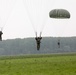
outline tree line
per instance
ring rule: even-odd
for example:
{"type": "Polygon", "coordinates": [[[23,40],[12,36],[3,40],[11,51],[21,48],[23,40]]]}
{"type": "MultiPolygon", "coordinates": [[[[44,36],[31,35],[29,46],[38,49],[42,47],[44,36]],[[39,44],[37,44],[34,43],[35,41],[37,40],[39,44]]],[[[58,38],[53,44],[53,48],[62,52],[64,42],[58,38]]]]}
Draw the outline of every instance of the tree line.
{"type": "Polygon", "coordinates": [[[27,38],[21,39],[19,38],[15,39],[11,39],[0,41],[0,55],[15,55],[30,54],[39,54],[54,53],[59,53],[72,52],[76,52],[76,37],[59,37],[61,38],[55,37],[43,37],[43,39],[41,41],[41,46],[39,52],[36,48],[36,42],[34,38],[27,38]],[[57,42],[58,44],[58,39],[60,39],[60,47],[59,49],[57,42]]]}

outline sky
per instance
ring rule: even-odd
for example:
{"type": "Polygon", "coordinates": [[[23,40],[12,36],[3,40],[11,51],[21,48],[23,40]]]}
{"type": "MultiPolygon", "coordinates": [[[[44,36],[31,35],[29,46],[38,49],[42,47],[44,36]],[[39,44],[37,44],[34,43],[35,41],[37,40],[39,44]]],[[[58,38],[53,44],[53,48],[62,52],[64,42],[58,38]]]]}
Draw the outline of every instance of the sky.
{"type": "MultiPolygon", "coordinates": [[[[3,25],[3,35],[2,36],[5,41],[5,39],[15,39],[15,38],[29,38],[29,37],[35,37],[35,31],[37,31],[38,34],[38,36],[39,34],[42,31],[42,37],[50,37],[53,36],[53,37],[71,37],[71,36],[76,36],[76,19],[75,18],[76,18],[76,10],[75,7],[76,7],[76,0],[41,0],[42,2],[41,2],[42,4],[39,5],[38,3],[39,3],[40,0],[37,0],[37,1],[36,0],[27,0],[27,2],[25,2],[26,0],[17,0],[17,1],[16,0],[0,0],[0,1],[3,1],[3,3],[2,6],[0,6],[1,8],[0,8],[0,16],[1,18],[0,19],[1,21],[0,21],[0,25],[3,25]],[[69,11],[71,16],[70,19],[54,19],[49,17],[49,13],[52,9],[65,9],[69,11]],[[5,1],[7,1],[7,4],[9,3],[9,5],[7,5],[7,9],[6,9],[6,4],[5,4],[6,3],[5,1]],[[34,5],[33,2],[35,3],[35,6],[34,5]],[[39,2],[37,3],[37,1],[39,2]],[[42,5],[42,7],[40,5],[42,5]],[[36,4],[35,1],[36,1],[36,4]],[[31,2],[29,3],[29,2],[31,2]],[[13,3],[11,4],[11,3],[13,3]],[[45,4],[45,3],[47,3],[45,4]],[[13,1],[13,2],[12,2],[13,1]],[[16,1],[16,2],[15,1],[16,1]],[[4,8],[5,8],[5,9],[4,8]],[[4,10],[3,10],[4,9],[4,10]]],[[[2,26],[0,26],[1,28],[2,26]]],[[[0,2],[1,3],[1,2],[0,2]]],[[[1,4],[0,5],[1,5],[1,4]]]]}

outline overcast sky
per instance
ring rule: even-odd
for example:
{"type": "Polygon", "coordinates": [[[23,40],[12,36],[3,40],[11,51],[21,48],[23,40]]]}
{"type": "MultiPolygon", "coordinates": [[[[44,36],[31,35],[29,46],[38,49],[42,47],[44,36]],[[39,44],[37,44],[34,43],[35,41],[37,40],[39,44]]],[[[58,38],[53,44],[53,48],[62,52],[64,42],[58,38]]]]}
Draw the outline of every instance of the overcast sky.
{"type": "MultiPolygon", "coordinates": [[[[76,8],[76,0],[43,0],[41,1],[47,1],[46,6],[43,5],[42,9],[43,8],[42,12],[41,9],[40,5],[38,8],[38,3],[34,6],[32,6],[31,2],[28,6],[28,2],[26,5],[26,1],[25,3],[26,0],[0,0],[0,1],[4,1],[4,6],[3,5],[2,3],[2,7],[2,8],[1,7],[0,10],[1,13],[0,14],[1,18],[0,19],[2,19],[0,22],[0,26],[1,24],[0,28],[3,25],[3,39],[9,39],[20,38],[35,37],[35,33],[34,31],[40,32],[42,28],[43,33],[42,31],[42,37],[47,36],[54,36],[56,37],[65,36],[69,37],[67,36],[76,36],[76,11],[75,6],[76,8]],[[62,20],[58,19],[57,20],[55,19],[49,18],[49,12],[53,9],[65,9],[69,11],[71,15],[70,19],[60,19],[62,20]],[[4,8],[5,5],[5,1],[9,2],[10,4],[9,3],[10,8],[7,8],[5,11],[5,8],[2,12],[2,10],[3,7],[4,8]],[[39,8],[40,11],[41,11],[41,15],[39,11],[39,14],[36,12],[36,13],[34,12],[36,8],[36,10],[39,8]],[[40,16],[43,16],[41,17],[39,17],[40,14],[40,16]],[[4,25],[4,23],[5,23],[7,24],[4,25]],[[7,14],[5,14],[6,12],[7,12],[7,14]],[[9,11],[9,14],[8,12],[7,11],[9,11]],[[36,18],[37,15],[37,20],[36,18]],[[16,3],[14,2],[16,1],[16,3]],[[34,9],[32,8],[34,7],[34,9]],[[13,11],[12,9],[13,7],[13,11]],[[3,18],[2,17],[3,15],[3,18]]],[[[27,1],[29,2],[32,1],[33,2],[37,0],[29,0],[27,1]]],[[[41,4],[46,3],[44,2],[41,4]]]]}

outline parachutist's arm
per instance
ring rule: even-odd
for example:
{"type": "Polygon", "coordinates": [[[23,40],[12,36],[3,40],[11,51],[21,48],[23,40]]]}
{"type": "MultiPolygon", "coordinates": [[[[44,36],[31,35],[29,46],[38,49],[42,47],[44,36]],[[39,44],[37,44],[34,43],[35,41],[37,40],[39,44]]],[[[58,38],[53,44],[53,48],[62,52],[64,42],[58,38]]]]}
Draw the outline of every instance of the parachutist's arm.
{"type": "Polygon", "coordinates": [[[35,41],[36,40],[39,38],[35,37],[35,41]]]}
{"type": "Polygon", "coordinates": [[[4,32],[0,31],[0,35],[4,34],[2,33],[4,32]]]}
{"type": "Polygon", "coordinates": [[[42,40],[42,37],[41,38],[42,40]]]}
{"type": "Polygon", "coordinates": [[[40,38],[42,33],[43,32],[40,32],[40,38]]]}

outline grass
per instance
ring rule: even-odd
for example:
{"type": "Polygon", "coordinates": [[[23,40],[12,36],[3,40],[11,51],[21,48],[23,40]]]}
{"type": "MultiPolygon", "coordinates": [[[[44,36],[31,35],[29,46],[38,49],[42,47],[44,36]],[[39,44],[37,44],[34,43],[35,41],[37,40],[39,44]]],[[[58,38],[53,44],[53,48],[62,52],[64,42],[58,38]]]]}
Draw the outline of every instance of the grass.
{"type": "Polygon", "coordinates": [[[4,57],[0,57],[0,75],[76,75],[76,54],[48,54],[46,55],[32,55],[18,56],[9,56],[5,57],[4,55],[4,57]]]}

